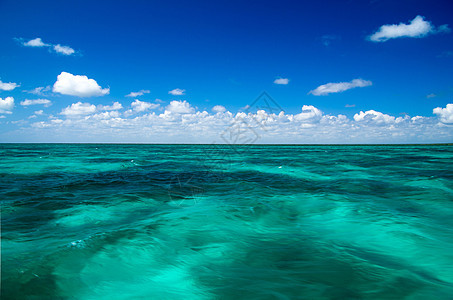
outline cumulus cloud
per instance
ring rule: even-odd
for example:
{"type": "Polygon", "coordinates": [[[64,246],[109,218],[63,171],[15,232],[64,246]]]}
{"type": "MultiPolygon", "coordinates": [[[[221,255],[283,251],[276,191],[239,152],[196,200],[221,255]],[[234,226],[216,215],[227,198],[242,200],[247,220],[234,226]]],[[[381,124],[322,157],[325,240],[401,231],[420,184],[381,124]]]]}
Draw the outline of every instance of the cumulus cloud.
{"type": "Polygon", "coordinates": [[[169,105],[165,108],[166,111],[177,114],[189,114],[194,112],[194,108],[186,101],[178,101],[174,100],[176,101],[171,101],[169,105]]]}
{"type": "Polygon", "coordinates": [[[14,88],[21,86],[17,84],[16,83],[10,82],[9,83],[3,82],[0,79],[0,90],[9,91],[16,89],[14,88]]]}
{"type": "Polygon", "coordinates": [[[105,111],[107,112],[102,112],[95,114],[92,115],[86,118],[90,118],[93,120],[113,120],[120,117],[120,113],[117,111],[105,111]]]}
{"type": "Polygon", "coordinates": [[[327,95],[331,93],[337,93],[345,91],[353,88],[371,86],[373,82],[361,79],[355,79],[349,82],[328,83],[320,86],[313,90],[308,93],[316,96],[327,95]]]}
{"type": "Polygon", "coordinates": [[[110,89],[108,88],[102,89],[97,83],[94,79],[90,79],[86,76],[82,75],[74,75],[66,72],[62,72],[57,78],[57,80],[53,86],[53,92],[59,93],[61,94],[82,97],[103,96],[109,93],[110,89]]]}
{"type": "Polygon", "coordinates": [[[92,104],[88,103],[77,102],[63,109],[60,114],[62,115],[71,116],[80,116],[92,114],[96,112],[96,106],[92,104]]]}
{"type": "Polygon", "coordinates": [[[316,122],[320,120],[322,116],[322,111],[315,107],[311,105],[303,105],[301,113],[294,115],[294,119],[298,121],[300,121],[304,123],[307,122],[316,122]]]}
{"type": "Polygon", "coordinates": [[[34,114],[37,115],[43,115],[44,114],[43,110],[37,110],[39,111],[35,111],[34,114]]]}
{"type": "Polygon", "coordinates": [[[174,95],[184,95],[186,90],[177,88],[175,89],[174,89],[168,92],[169,94],[174,95]]]}
{"type": "Polygon", "coordinates": [[[292,114],[259,110],[255,113],[238,112],[234,113],[227,111],[220,113],[195,110],[187,101],[174,101],[161,113],[145,111],[131,115],[121,114],[117,111],[99,111],[91,103],[75,103],[64,110],[68,114],[61,119],[49,116],[47,121],[33,122],[29,128],[24,128],[28,133],[33,132],[37,135],[57,139],[58,133],[65,132],[64,140],[78,142],[155,142],[216,143],[241,143],[242,134],[258,137],[257,143],[403,143],[451,142],[453,135],[453,126],[445,126],[451,119],[452,105],[434,109],[435,116],[396,117],[374,110],[360,111],[352,118],[342,115],[333,115],[324,113],[314,105],[303,105],[300,113],[292,114]],[[233,128],[240,123],[241,137],[237,137],[233,128]],[[439,122],[439,117],[444,123],[439,122]]]}
{"type": "Polygon", "coordinates": [[[135,101],[131,103],[131,108],[132,106],[133,111],[138,112],[143,112],[152,109],[158,108],[161,105],[159,104],[153,103],[137,100],[139,99],[135,99],[135,101]]]}
{"type": "Polygon", "coordinates": [[[217,105],[213,107],[212,110],[213,112],[217,113],[221,113],[226,111],[226,108],[225,107],[220,105],[217,105]]]}
{"type": "Polygon", "coordinates": [[[125,96],[128,97],[135,97],[142,96],[142,95],[150,93],[150,91],[148,90],[141,90],[137,92],[132,92],[125,96]]]}
{"type": "Polygon", "coordinates": [[[441,122],[447,124],[453,124],[453,104],[447,104],[445,108],[438,107],[434,109],[433,108],[433,113],[439,116],[441,122]]]}
{"type": "Polygon", "coordinates": [[[386,123],[391,123],[395,121],[395,117],[373,110],[369,110],[365,112],[361,111],[360,112],[360,113],[354,115],[354,120],[358,122],[374,122],[379,124],[386,123]]]}
{"type": "Polygon", "coordinates": [[[442,25],[437,28],[431,24],[431,22],[425,20],[423,16],[418,15],[408,24],[401,23],[397,25],[398,24],[385,25],[381,26],[378,31],[368,37],[369,40],[375,42],[384,42],[390,39],[405,37],[420,38],[424,37],[428,35],[443,32],[449,32],[450,30],[447,24],[442,25]]]}
{"type": "Polygon", "coordinates": [[[65,55],[71,55],[75,53],[75,50],[68,46],[63,46],[59,44],[55,45],[54,44],[53,48],[56,52],[65,55]]]}
{"type": "Polygon", "coordinates": [[[119,116],[120,113],[116,111],[123,109],[122,103],[115,102],[111,105],[100,105],[102,104],[96,106],[90,103],[77,102],[70,105],[62,110],[60,114],[68,116],[73,118],[78,117],[83,117],[89,115],[93,115],[97,113],[99,115],[110,116],[119,116]]]}
{"type": "Polygon", "coordinates": [[[23,45],[29,47],[42,47],[49,46],[49,44],[45,44],[41,39],[42,38],[34,38],[36,39],[32,39],[27,42],[23,42],[23,45]]]}
{"type": "Polygon", "coordinates": [[[274,80],[274,84],[285,85],[287,85],[289,83],[289,79],[287,78],[279,78],[274,80]]]}
{"type": "Polygon", "coordinates": [[[123,108],[122,104],[118,102],[114,102],[113,105],[98,105],[98,110],[103,110],[110,111],[119,110],[123,108]]]}
{"type": "Polygon", "coordinates": [[[0,114],[11,114],[14,107],[14,98],[12,97],[7,97],[4,99],[0,98],[0,114]]]}

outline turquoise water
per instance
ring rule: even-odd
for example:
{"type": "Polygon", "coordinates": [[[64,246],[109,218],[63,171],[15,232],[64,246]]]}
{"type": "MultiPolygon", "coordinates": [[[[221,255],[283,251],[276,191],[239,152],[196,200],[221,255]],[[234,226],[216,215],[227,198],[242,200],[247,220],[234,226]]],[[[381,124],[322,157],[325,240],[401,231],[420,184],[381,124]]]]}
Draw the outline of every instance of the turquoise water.
{"type": "Polygon", "coordinates": [[[453,299],[453,146],[273,146],[153,145],[13,145],[2,144],[0,150],[1,234],[1,290],[3,299],[453,299]]]}

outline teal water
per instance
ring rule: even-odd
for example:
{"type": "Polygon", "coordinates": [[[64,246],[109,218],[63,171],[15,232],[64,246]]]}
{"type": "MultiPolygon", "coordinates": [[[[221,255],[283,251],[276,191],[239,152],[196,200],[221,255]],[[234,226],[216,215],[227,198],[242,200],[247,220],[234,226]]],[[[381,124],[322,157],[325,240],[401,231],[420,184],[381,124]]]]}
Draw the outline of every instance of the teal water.
{"type": "Polygon", "coordinates": [[[0,146],[1,243],[1,299],[453,299],[453,146],[441,145],[421,146],[283,146],[133,145],[2,144],[0,146]]]}

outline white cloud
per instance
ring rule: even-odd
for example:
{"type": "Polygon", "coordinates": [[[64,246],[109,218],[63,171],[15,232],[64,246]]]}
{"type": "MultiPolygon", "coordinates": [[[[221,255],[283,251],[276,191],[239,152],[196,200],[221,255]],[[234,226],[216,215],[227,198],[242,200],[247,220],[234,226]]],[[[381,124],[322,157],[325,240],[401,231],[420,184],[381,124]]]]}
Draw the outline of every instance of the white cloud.
{"type": "Polygon", "coordinates": [[[14,107],[14,98],[12,97],[7,97],[4,99],[0,98],[0,114],[10,114],[13,112],[11,112],[14,107]]]}
{"type": "Polygon", "coordinates": [[[169,94],[174,95],[184,95],[186,90],[177,88],[175,89],[174,89],[168,92],[169,94]]]}
{"type": "MultiPolygon", "coordinates": [[[[230,142],[234,143],[236,138],[230,127],[239,122],[245,122],[245,134],[258,135],[257,143],[304,143],[309,144],[318,143],[412,143],[451,142],[453,135],[453,127],[440,122],[438,117],[406,116],[396,117],[373,110],[359,112],[352,119],[342,115],[327,115],[313,105],[304,105],[300,114],[270,113],[262,110],[252,113],[239,112],[234,114],[228,111],[219,113],[195,110],[187,101],[174,101],[163,113],[145,112],[128,115],[113,111],[98,112],[94,106],[88,103],[75,103],[64,111],[72,111],[61,119],[51,117],[46,121],[33,122],[29,128],[23,128],[24,132],[35,134],[49,141],[97,142],[151,142],[194,143],[226,143],[224,137],[231,138],[230,142]],[[177,112],[186,111],[182,114],[177,112]]],[[[436,108],[435,113],[441,114],[449,120],[453,107],[447,105],[447,108],[436,108]]]]}
{"type": "Polygon", "coordinates": [[[371,86],[373,82],[361,79],[355,79],[349,82],[329,83],[320,86],[313,90],[308,93],[316,96],[325,95],[327,95],[331,93],[336,93],[345,91],[353,88],[371,86]]]}
{"type": "Polygon", "coordinates": [[[28,93],[42,96],[46,94],[45,93],[51,90],[51,87],[49,86],[45,86],[47,87],[38,87],[32,90],[25,90],[22,92],[26,92],[28,93]]]}
{"type": "Polygon", "coordinates": [[[88,79],[88,77],[83,75],[74,75],[66,72],[62,72],[57,78],[57,80],[54,84],[53,91],[61,94],[82,97],[102,96],[108,94],[110,89],[108,88],[102,89],[97,83],[94,79],[88,79]]]}
{"type": "Polygon", "coordinates": [[[439,116],[442,123],[449,124],[453,124],[453,104],[447,104],[445,108],[438,107],[434,109],[433,108],[433,113],[439,116]]]}
{"type": "Polygon", "coordinates": [[[391,123],[395,121],[395,117],[373,110],[369,110],[365,112],[361,111],[360,112],[360,113],[354,115],[354,120],[358,122],[374,122],[378,124],[387,123],[391,123]]]}
{"type": "Polygon", "coordinates": [[[128,97],[135,97],[142,96],[142,95],[150,93],[150,91],[148,90],[141,90],[137,92],[132,92],[125,96],[128,97]]]}
{"type": "Polygon", "coordinates": [[[40,47],[49,46],[49,44],[46,44],[42,42],[41,38],[36,38],[31,40],[30,40],[27,42],[23,42],[24,47],[25,46],[32,47],[40,47]]]}
{"type": "Polygon", "coordinates": [[[376,42],[384,42],[390,39],[405,37],[419,38],[424,37],[428,35],[443,32],[449,32],[448,24],[442,25],[437,28],[430,23],[429,21],[425,21],[423,16],[418,15],[408,24],[401,23],[397,25],[396,24],[386,25],[381,26],[378,31],[373,34],[369,36],[369,40],[376,42]]]}
{"type": "Polygon", "coordinates": [[[0,90],[9,91],[16,89],[14,88],[21,86],[17,84],[12,82],[9,83],[3,82],[0,79],[0,90]]]}
{"type": "Polygon", "coordinates": [[[50,100],[46,99],[35,99],[31,100],[27,99],[25,100],[20,102],[20,105],[24,106],[37,105],[43,105],[47,107],[51,105],[53,103],[50,100]]]}
{"type": "Polygon", "coordinates": [[[39,111],[35,111],[34,114],[37,115],[43,115],[44,114],[43,110],[37,110],[39,111]]]}
{"type": "Polygon", "coordinates": [[[75,50],[68,46],[63,46],[59,44],[55,45],[54,44],[53,48],[56,52],[65,55],[71,55],[75,53],[75,50]]]}
{"type": "Polygon", "coordinates": [[[427,98],[430,99],[428,98],[433,98],[437,96],[436,94],[432,93],[430,94],[429,94],[425,97],[427,98]]]}
{"type": "Polygon", "coordinates": [[[167,110],[166,111],[177,114],[189,114],[194,112],[194,108],[186,101],[178,101],[174,100],[176,101],[171,101],[169,105],[165,108],[167,110]]]}
{"type": "Polygon", "coordinates": [[[142,112],[146,111],[150,109],[154,109],[160,106],[160,104],[151,103],[143,101],[141,101],[137,99],[135,99],[135,101],[131,103],[131,108],[132,106],[133,111],[138,112],[142,112]]]}
{"type": "Polygon", "coordinates": [[[27,42],[22,42],[24,40],[21,38],[17,39],[15,39],[22,43],[23,46],[30,47],[50,47],[50,51],[52,49],[57,53],[65,55],[71,55],[75,53],[74,49],[68,46],[64,46],[60,44],[48,44],[43,42],[41,38],[37,38],[30,40],[27,42]]]}
{"type": "Polygon", "coordinates": [[[67,107],[62,110],[60,114],[68,116],[80,116],[92,114],[96,112],[96,106],[92,104],[88,103],[76,102],[78,103],[73,103],[72,105],[67,107]]]}
{"type": "Polygon", "coordinates": [[[118,118],[120,117],[120,113],[117,111],[108,111],[100,113],[87,117],[89,118],[102,120],[106,120],[118,118]]]}
{"type": "Polygon", "coordinates": [[[285,85],[287,85],[289,83],[289,79],[287,78],[279,78],[274,80],[274,84],[285,85]]]}
{"type": "Polygon", "coordinates": [[[122,104],[118,102],[114,102],[113,105],[98,105],[98,110],[103,110],[110,111],[119,110],[123,108],[122,104]]]}
{"type": "Polygon", "coordinates": [[[221,113],[226,111],[226,108],[225,107],[220,105],[217,105],[213,107],[212,110],[213,112],[217,113],[221,113]]]}
{"type": "Polygon", "coordinates": [[[294,119],[305,123],[308,122],[316,122],[320,120],[322,116],[322,111],[311,105],[303,105],[301,113],[294,115],[294,119]]]}

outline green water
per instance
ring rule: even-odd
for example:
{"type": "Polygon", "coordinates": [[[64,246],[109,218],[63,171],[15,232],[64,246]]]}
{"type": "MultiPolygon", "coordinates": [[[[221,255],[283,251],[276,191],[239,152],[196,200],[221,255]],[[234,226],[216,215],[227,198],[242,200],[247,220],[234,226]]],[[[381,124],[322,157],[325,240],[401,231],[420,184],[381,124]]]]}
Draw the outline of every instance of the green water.
{"type": "Polygon", "coordinates": [[[453,299],[453,146],[274,146],[144,145],[32,145],[0,144],[1,235],[1,299],[453,299]]]}

